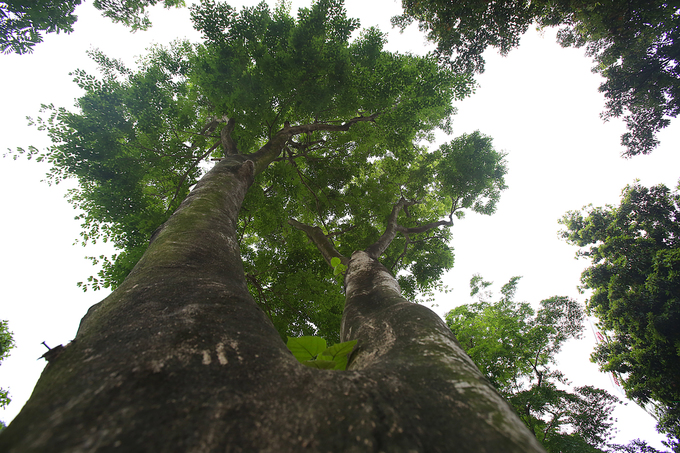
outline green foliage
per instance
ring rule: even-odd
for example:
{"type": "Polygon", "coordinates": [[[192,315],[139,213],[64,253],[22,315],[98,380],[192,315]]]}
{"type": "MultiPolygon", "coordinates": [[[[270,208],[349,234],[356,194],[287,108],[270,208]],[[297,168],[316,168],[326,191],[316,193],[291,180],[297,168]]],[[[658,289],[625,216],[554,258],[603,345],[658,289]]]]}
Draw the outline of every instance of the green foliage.
{"type": "Polygon", "coordinates": [[[506,189],[504,178],[507,171],[506,163],[504,159],[505,154],[494,151],[491,138],[476,131],[471,134],[464,134],[447,144],[442,145],[439,150],[441,157],[436,162],[438,189],[438,193],[452,199],[456,211],[460,209],[469,209],[482,214],[490,215],[494,213],[496,204],[500,198],[500,192],[506,189]]]}
{"type": "Polygon", "coordinates": [[[540,16],[545,7],[545,1],[521,2],[517,1],[503,2],[470,1],[462,2],[451,2],[436,0],[402,0],[403,14],[392,19],[393,24],[403,29],[414,21],[419,21],[420,29],[428,32],[428,38],[438,44],[437,51],[442,57],[451,58],[452,67],[460,71],[472,73],[484,71],[483,51],[489,46],[496,47],[504,55],[519,44],[520,37],[528,28],[536,17],[540,16]]]}
{"type": "Polygon", "coordinates": [[[471,280],[471,295],[477,295],[480,302],[459,306],[446,315],[446,322],[470,357],[501,394],[507,398],[522,420],[549,452],[598,452],[612,434],[611,412],[617,399],[605,391],[588,386],[576,388],[571,392],[561,389],[568,381],[555,367],[557,355],[567,340],[580,337],[583,327],[584,313],[577,302],[565,297],[554,297],[541,301],[537,312],[527,303],[518,303],[513,300],[519,277],[513,277],[501,290],[502,297],[496,302],[488,302],[493,293],[485,289],[492,285],[477,274],[471,280]]]}
{"type": "Polygon", "coordinates": [[[319,369],[345,370],[347,366],[348,356],[353,350],[358,340],[350,341],[336,344],[330,347],[326,347],[326,340],[320,337],[312,336],[305,336],[296,338],[288,337],[287,346],[297,360],[306,366],[319,369]]]}
{"type": "Polygon", "coordinates": [[[680,24],[679,5],[674,2],[639,0],[630,1],[614,0],[600,2],[561,0],[491,2],[480,0],[461,2],[449,2],[438,0],[402,0],[403,15],[393,18],[393,23],[402,28],[414,21],[418,21],[422,30],[428,31],[428,38],[438,43],[437,53],[442,61],[447,61],[453,68],[470,73],[484,71],[483,51],[489,46],[497,48],[503,55],[519,44],[520,38],[534,22],[542,26],[561,26],[557,39],[562,46],[586,47],[587,55],[593,57],[596,65],[593,69],[607,80],[599,87],[607,99],[604,119],[623,117],[630,131],[621,137],[627,156],[650,153],[658,144],[655,134],[680,112],[680,101],[676,95],[680,86],[680,76],[677,70],[680,24]]]}
{"type": "MultiPolygon", "coordinates": [[[[43,33],[49,33],[72,32],[77,16],[73,14],[76,6],[80,4],[82,0],[35,0],[31,1],[19,0],[9,0],[0,4],[0,50],[4,53],[12,53],[23,54],[32,52],[34,45],[43,41],[43,33]]],[[[158,0],[94,0],[94,6],[115,22],[120,22],[132,28],[132,30],[147,29],[151,24],[145,9],[158,3],[158,0]]],[[[183,0],[163,0],[164,7],[184,6],[183,0]]]]}
{"type": "Polygon", "coordinates": [[[154,47],[135,70],[96,51],[91,54],[100,66],[99,78],[77,70],[76,80],[86,93],[78,100],[76,112],[48,106],[49,116],[35,123],[49,133],[54,143],[44,154],[34,148],[17,150],[51,163],[50,182],[75,177],[80,186],[70,193],[69,200],[82,211],[83,241],[112,241],[119,251],[115,256],[92,258],[104,268],[83,287],[115,287],[124,279],[144,251],[155,230],[168,218],[204,171],[206,159],[223,157],[226,147],[222,134],[229,119],[235,122],[230,136],[244,157],[268,145],[281,129],[303,125],[339,126],[357,120],[347,131],[317,130],[290,138],[264,172],[259,170],[239,212],[239,243],[250,292],[284,338],[317,335],[337,343],[344,302],[342,279],[345,263],[328,267],[304,233],[288,225],[289,218],[320,227],[343,257],[372,245],[386,230],[392,207],[403,198],[410,203],[396,219],[405,232],[399,234],[380,258],[402,282],[405,296],[415,300],[441,287],[440,276],[454,264],[448,228],[466,209],[492,214],[504,183],[506,168],[502,153],[494,151],[490,138],[474,132],[433,151],[424,146],[438,128],[449,133],[453,101],[471,94],[472,78],[441,67],[433,56],[422,57],[384,51],[385,35],[373,28],[356,33],[360,24],[347,16],[341,0],[319,0],[292,17],[283,4],[271,11],[265,3],[236,11],[228,5],[207,0],[190,8],[194,24],[204,37],[203,44],[174,43],[170,48],[154,47]]]}
{"type": "MultiPolygon", "coordinates": [[[[9,356],[9,351],[15,347],[15,343],[13,339],[12,332],[9,332],[8,321],[4,320],[0,320],[0,362],[9,356]]],[[[0,409],[10,403],[11,400],[7,390],[0,388],[0,409]]]]}
{"type": "Polygon", "coordinates": [[[334,269],[333,275],[334,274],[335,275],[344,274],[347,268],[348,267],[343,264],[342,265],[340,258],[334,257],[331,260],[331,265],[334,269]]]}
{"type": "Polygon", "coordinates": [[[586,248],[578,252],[578,256],[589,258],[593,264],[582,273],[582,282],[585,288],[592,289],[593,293],[588,302],[588,309],[598,317],[603,329],[610,332],[609,340],[599,345],[592,357],[602,369],[622,375],[623,386],[628,396],[643,405],[655,403],[659,419],[657,428],[673,437],[676,444],[680,438],[680,299],[680,195],[661,185],[648,188],[635,184],[624,189],[620,205],[601,208],[586,207],[581,211],[568,212],[560,222],[567,228],[561,234],[569,243],[586,248]]]}
{"type": "Polygon", "coordinates": [[[76,218],[81,220],[83,244],[100,240],[113,243],[121,252],[112,257],[93,258],[94,262],[102,261],[104,267],[97,278],[91,277],[84,288],[115,287],[121,282],[144,252],[155,229],[167,219],[202,174],[198,164],[208,156],[212,139],[206,126],[206,113],[186,77],[191,45],[178,42],[172,49],[154,48],[146,58],[140,61],[141,70],[134,72],[125,67],[122,62],[111,59],[96,51],[91,52],[91,57],[99,64],[103,76],[100,80],[79,70],[75,72],[75,81],[87,93],[78,100],[79,113],[49,105],[42,108],[49,116],[35,121],[39,128],[48,132],[54,144],[43,153],[29,147],[28,156],[49,162],[52,166],[47,176],[48,182],[57,183],[66,178],[75,178],[80,186],[68,192],[68,200],[82,212],[76,218]]]}
{"type": "Polygon", "coordinates": [[[606,110],[602,115],[604,119],[623,117],[629,131],[621,137],[621,142],[627,149],[624,155],[648,154],[659,144],[655,134],[670,123],[669,118],[675,118],[680,111],[680,99],[677,95],[680,85],[680,75],[677,70],[680,26],[679,4],[672,2],[642,0],[597,2],[569,2],[561,0],[553,8],[553,16],[543,21],[545,25],[563,25],[558,34],[558,40],[562,46],[586,47],[586,55],[593,57],[596,66],[592,69],[604,77],[605,81],[600,87],[606,98],[606,110]]]}

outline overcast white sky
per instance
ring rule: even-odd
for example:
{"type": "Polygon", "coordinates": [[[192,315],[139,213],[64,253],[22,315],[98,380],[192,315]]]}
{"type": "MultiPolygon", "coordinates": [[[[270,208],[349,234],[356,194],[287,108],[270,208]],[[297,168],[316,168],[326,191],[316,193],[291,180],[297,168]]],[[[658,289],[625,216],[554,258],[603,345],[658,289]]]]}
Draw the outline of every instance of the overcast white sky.
{"type": "MultiPolygon", "coordinates": [[[[575,249],[557,238],[558,219],[567,211],[589,204],[617,204],[622,187],[638,178],[645,186],[662,183],[674,188],[680,176],[679,125],[675,124],[660,134],[661,146],[651,155],[622,160],[619,137],[625,129],[621,121],[603,123],[599,117],[605,101],[597,90],[601,79],[589,71],[592,64],[578,49],[561,49],[555,42],[553,30],[541,34],[531,30],[522,41],[521,46],[504,58],[488,52],[486,73],[480,76],[476,95],[460,103],[458,115],[454,119],[454,135],[478,130],[493,137],[496,148],[508,152],[508,190],[503,194],[497,213],[491,217],[470,215],[453,226],[456,264],[445,280],[454,292],[438,297],[436,311],[442,315],[455,306],[469,302],[468,281],[475,272],[501,285],[514,275],[522,275],[516,299],[536,303],[555,294],[586,300],[576,289],[581,271],[588,262],[574,260],[575,249]]],[[[66,186],[49,187],[40,181],[47,169],[45,165],[7,158],[0,161],[0,193],[4,194],[2,201],[0,284],[0,319],[8,319],[18,346],[0,367],[0,387],[9,388],[13,401],[0,415],[0,419],[9,423],[25,403],[44,365],[42,340],[52,347],[70,342],[86,309],[106,296],[105,292],[84,293],[74,285],[96,271],[83,257],[103,253],[107,248],[72,246],[80,230],[73,210],[63,198],[66,186]]],[[[0,109],[0,149],[45,145],[49,142],[42,132],[27,126],[25,116],[37,116],[41,102],[70,108],[80,93],[68,73],[77,68],[95,70],[84,51],[98,47],[108,55],[131,63],[151,42],[166,43],[176,38],[199,39],[190,24],[187,11],[154,10],[152,31],[132,34],[102,18],[87,3],[76,10],[80,18],[72,35],[48,35],[31,56],[0,55],[0,83],[4,108],[0,109]]],[[[415,28],[403,36],[389,28],[389,18],[401,11],[395,0],[347,0],[349,15],[360,18],[363,27],[375,25],[390,33],[389,49],[422,53],[427,45],[415,28]]],[[[560,368],[575,385],[595,385],[614,392],[607,378],[587,359],[595,342],[588,328],[583,340],[570,343],[560,357],[560,368]]],[[[659,449],[661,436],[654,431],[654,420],[632,402],[617,409],[618,443],[640,437],[659,449]]],[[[230,2],[234,7],[258,2],[230,2]]],[[[293,8],[307,3],[295,1],[293,8]]]]}

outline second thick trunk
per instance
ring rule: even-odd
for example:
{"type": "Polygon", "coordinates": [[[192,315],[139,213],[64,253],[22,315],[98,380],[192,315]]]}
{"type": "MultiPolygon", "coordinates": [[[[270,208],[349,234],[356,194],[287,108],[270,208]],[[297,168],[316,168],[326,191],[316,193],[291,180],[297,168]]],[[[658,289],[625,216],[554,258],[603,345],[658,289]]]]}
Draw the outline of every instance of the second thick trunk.
{"type": "Polygon", "coordinates": [[[137,267],[117,290],[86,314],[75,340],[47,365],[28,403],[12,423],[0,433],[0,451],[18,453],[41,452],[301,452],[520,452],[542,451],[531,434],[470,361],[444,323],[431,310],[402,299],[396,281],[385,268],[363,251],[355,253],[349,263],[346,280],[347,296],[342,336],[359,341],[347,371],[324,371],[304,367],[292,357],[272,325],[247,292],[237,241],[236,221],[241,202],[253,178],[253,164],[236,155],[219,163],[201,182],[157,235],[137,267]]]}

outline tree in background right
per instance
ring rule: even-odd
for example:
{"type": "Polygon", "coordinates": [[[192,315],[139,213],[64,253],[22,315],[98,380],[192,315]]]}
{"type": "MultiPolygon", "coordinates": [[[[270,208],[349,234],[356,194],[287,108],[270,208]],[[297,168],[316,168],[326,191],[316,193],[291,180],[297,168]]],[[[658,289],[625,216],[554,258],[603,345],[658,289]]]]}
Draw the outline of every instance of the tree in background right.
{"type": "Polygon", "coordinates": [[[419,23],[421,29],[428,32],[429,39],[437,43],[437,56],[456,70],[479,74],[484,71],[483,53],[487,47],[496,47],[503,55],[518,46],[521,37],[534,22],[540,27],[559,26],[558,41],[562,46],[585,47],[587,55],[595,61],[593,72],[601,74],[605,79],[599,89],[607,98],[603,119],[624,117],[628,130],[621,138],[622,145],[626,147],[625,157],[649,153],[659,144],[655,134],[668,125],[680,110],[680,73],[678,67],[680,56],[680,40],[676,39],[680,31],[680,3],[657,0],[611,0],[595,2],[584,0],[541,0],[528,2],[515,0],[492,2],[481,0],[464,1],[418,0],[402,0],[403,14],[393,18],[393,24],[403,28],[415,21],[419,23]]]}
{"type": "Polygon", "coordinates": [[[624,188],[620,206],[588,207],[567,213],[560,222],[567,228],[560,235],[570,243],[583,248],[577,255],[591,259],[591,265],[582,274],[583,288],[594,291],[587,303],[588,310],[599,318],[600,325],[608,334],[607,341],[599,344],[591,357],[605,371],[611,371],[622,377],[622,384],[628,397],[654,413],[658,421],[657,430],[669,436],[669,444],[676,452],[680,450],[680,195],[661,185],[648,188],[635,184],[624,188]]]}

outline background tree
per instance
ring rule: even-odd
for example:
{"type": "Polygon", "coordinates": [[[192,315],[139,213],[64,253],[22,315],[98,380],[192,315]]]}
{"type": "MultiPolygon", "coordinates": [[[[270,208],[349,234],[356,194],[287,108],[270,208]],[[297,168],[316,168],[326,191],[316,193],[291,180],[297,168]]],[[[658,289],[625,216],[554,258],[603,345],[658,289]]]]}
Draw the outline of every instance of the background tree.
{"type": "Polygon", "coordinates": [[[603,119],[624,117],[629,131],[622,136],[622,144],[626,147],[625,156],[650,153],[658,144],[655,134],[670,123],[668,118],[674,118],[680,110],[677,92],[680,85],[680,75],[677,70],[678,63],[677,36],[680,30],[679,5],[674,2],[650,1],[626,1],[616,0],[601,2],[559,0],[486,2],[482,1],[451,2],[435,0],[402,0],[404,13],[394,18],[393,23],[403,28],[415,20],[437,45],[437,54],[457,69],[472,73],[484,71],[483,51],[489,46],[498,48],[503,55],[519,44],[520,37],[534,22],[541,26],[561,26],[557,41],[563,46],[586,47],[586,54],[594,58],[596,65],[592,70],[599,73],[607,80],[599,87],[607,99],[603,119]]]}
{"type": "Polygon", "coordinates": [[[579,387],[570,392],[562,389],[569,383],[563,373],[555,368],[557,355],[567,340],[580,337],[583,329],[584,314],[577,301],[564,297],[554,297],[542,301],[537,312],[527,303],[519,303],[513,300],[519,277],[514,277],[500,289],[502,296],[498,302],[490,302],[491,293],[484,289],[491,284],[477,275],[471,279],[471,295],[478,295],[480,302],[459,306],[447,314],[446,321],[466,352],[499,392],[508,400],[528,428],[549,452],[601,452],[613,434],[613,421],[611,414],[617,399],[606,391],[589,386],[579,387]]]}
{"type": "MultiPolygon", "coordinates": [[[[15,345],[12,335],[8,327],[8,321],[4,320],[0,322],[0,363],[4,359],[9,356],[9,351],[16,346],[15,345]]],[[[0,388],[0,409],[10,403],[11,400],[7,390],[0,388]]],[[[0,422],[0,431],[5,425],[1,420],[0,422]]]]}
{"type": "MultiPolygon", "coordinates": [[[[82,0],[74,0],[60,1],[55,0],[19,1],[9,0],[0,4],[0,50],[4,53],[12,53],[23,54],[32,52],[34,45],[43,41],[43,33],[65,32],[69,33],[73,31],[73,24],[77,21],[77,17],[74,13],[75,7],[80,4],[82,0]]],[[[158,3],[158,0],[94,0],[94,6],[115,22],[119,22],[131,27],[133,31],[147,29],[151,24],[145,9],[158,3]]],[[[183,0],[163,0],[164,7],[184,6],[183,0]]]]}
{"type": "MultiPolygon", "coordinates": [[[[177,191],[185,197],[170,218],[152,233],[148,249],[115,291],[86,314],[74,341],[53,353],[30,401],[0,437],[0,450],[12,451],[122,448],[131,451],[255,451],[448,450],[454,443],[463,451],[542,451],[539,445],[463,352],[451,332],[433,311],[403,298],[394,273],[427,288],[452,261],[451,251],[440,246],[454,217],[466,208],[490,214],[504,185],[505,163],[480,133],[462,137],[432,153],[421,144],[435,128],[447,128],[453,99],[469,91],[468,78],[438,67],[433,59],[384,52],[380,33],[370,29],[351,44],[348,39],[359,24],[347,18],[341,1],[319,1],[292,18],[282,5],[273,12],[263,5],[237,12],[225,5],[206,2],[193,10],[195,22],[208,40],[193,52],[157,51],[134,77],[116,61],[102,59],[104,81],[83,75],[88,92],[79,102],[80,114],[59,110],[44,123],[55,143],[40,157],[54,164],[52,178],[75,177],[84,182],[72,195],[92,216],[107,203],[132,217],[135,205],[172,207],[177,191]],[[255,302],[246,285],[252,275],[265,294],[285,274],[302,274],[329,282],[321,294],[303,278],[289,284],[304,286],[292,295],[307,302],[345,291],[341,340],[359,340],[344,373],[302,367],[286,348],[275,325],[282,309],[255,302]],[[138,158],[143,151],[162,156],[188,160],[178,172],[166,167],[171,184],[138,158]],[[151,93],[174,88],[173,96],[151,97],[139,112],[134,110],[136,97],[121,95],[134,88],[127,80],[154,81],[151,93]],[[182,176],[215,150],[221,160],[189,190],[182,176]],[[175,105],[187,105],[189,122],[183,130],[162,116],[175,105]],[[320,258],[344,265],[344,288],[320,258]],[[199,154],[188,153],[192,136],[209,138],[199,154]],[[112,93],[124,102],[98,104],[112,93]],[[392,273],[379,262],[391,258],[392,273]],[[133,177],[115,176],[129,167],[133,177]],[[186,61],[189,75],[179,72],[186,61]]],[[[125,231],[108,218],[98,220],[100,237],[125,239],[125,231]]]]}
{"type": "Polygon", "coordinates": [[[630,453],[664,453],[648,445],[645,441],[638,439],[634,439],[626,445],[610,445],[611,452],[630,453]]]}
{"type": "Polygon", "coordinates": [[[677,452],[680,435],[680,303],[678,299],[680,292],[680,251],[678,239],[680,235],[680,195],[661,185],[648,188],[635,184],[624,189],[620,205],[601,208],[586,207],[581,211],[569,211],[560,222],[567,228],[561,234],[569,243],[585,248],[576,255],[589,258],[593,264],[582,273],[583,287],[594,291],[588,302],[588,309],[598,317],[603,329],[610,332],[608,341],[599,345],[591,358],[604,370],[620,374],[628,397],[647,407],[652,407],[658,418],[657,429],[669,435],[673,446],[677,452]]]}

